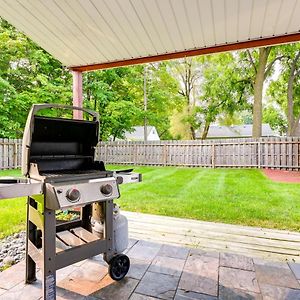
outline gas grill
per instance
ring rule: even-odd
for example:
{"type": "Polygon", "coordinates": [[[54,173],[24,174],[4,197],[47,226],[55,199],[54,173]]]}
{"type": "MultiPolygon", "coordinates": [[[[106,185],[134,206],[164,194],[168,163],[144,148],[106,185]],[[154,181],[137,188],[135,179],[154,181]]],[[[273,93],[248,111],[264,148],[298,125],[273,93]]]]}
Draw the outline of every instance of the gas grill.
{"type": "Polygon", "coordinates": [[[119,184],[141,181],[141,176],[129,170],[119,171],[107,171],[103,162],[94,160],[95,148],[98,142],[99,122],[97,113],[82,108],[48,104],[34,105],[28,116],[23,138],[22,155],[22,174],[28,178],[0,178],[0,199],[28,196],[27,207],[26,279],[27,284],[36,281],[36,264],[43,270],[43,298],[48,300],[56,299],[56,270],[85,259],[103,253],[104,260],[108,263],[110,276],[115,280],[120,280],[127,274],[130,264],[129,258],[121,252],[127,248],[128,238],[128,228],[126,218],[120,214],[118,209],[112,201],[120,197],[119,184]],[[75,109],[85,111],[92,119],[90,120],[79,120],[41,116],[40,112],[46,109],[75,109]],[[73,221],[58,223],[55,216],[57,210],[71,209],[81,207],[80,219],[73,221]]]}

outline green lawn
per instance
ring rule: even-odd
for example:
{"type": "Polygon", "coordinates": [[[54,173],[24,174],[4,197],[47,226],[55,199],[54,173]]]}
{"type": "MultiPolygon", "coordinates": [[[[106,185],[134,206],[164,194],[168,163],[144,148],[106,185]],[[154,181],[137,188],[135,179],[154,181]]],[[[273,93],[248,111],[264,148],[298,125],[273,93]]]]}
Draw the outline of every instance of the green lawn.
{"type": "MultiPolygon", "coordinates": [[[[130,184],[121,186],[122,197],[118,201],[122,208],[126,210],[203,220],[274,228],[295,230],[300,231],[300,184],[286,184],[273,182],[266,178],[260,170],[230,169],[216,169],[161,167],[138,167],[134,170],[143,174],[143,182],[138,184],[130,184]]],[[[15,201],[10,200],[0,201],[0,238],[24,227],[25,213],[25,200],[19,199],[15,201]]],[[[0,175],[19,175],[19,171],[2,171],[0,175]]]]}

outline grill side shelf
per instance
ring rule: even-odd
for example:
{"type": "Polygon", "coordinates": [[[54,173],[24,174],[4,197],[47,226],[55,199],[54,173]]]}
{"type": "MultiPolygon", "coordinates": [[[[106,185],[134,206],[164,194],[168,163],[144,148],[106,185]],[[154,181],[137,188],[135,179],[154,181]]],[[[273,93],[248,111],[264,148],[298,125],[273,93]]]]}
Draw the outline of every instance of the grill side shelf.
{"type": "Polygon", "coordinates": [[[0,200],[3,199],[8,199],[20,197],[24,197],[34,195],[42,194],[42,189],[43,185],[42,182],[32,181],[25,179],[16,179],[10,178],[12,179],[5,178],[1,179],[0,177],[0,200]]]}

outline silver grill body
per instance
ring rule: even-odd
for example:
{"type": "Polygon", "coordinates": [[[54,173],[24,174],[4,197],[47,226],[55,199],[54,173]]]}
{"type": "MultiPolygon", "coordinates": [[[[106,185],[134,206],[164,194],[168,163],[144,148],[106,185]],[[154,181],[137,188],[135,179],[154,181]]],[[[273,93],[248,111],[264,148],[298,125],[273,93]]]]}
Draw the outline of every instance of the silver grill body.
{"type": "MultiPolygon", "coordinates": [[[[121,276],[110,271],[112,278],[116,280],[122,279],[127,273],[129,266],[129,260],[127,256],[122,254],[116,250],[114,219],[114,199],[120,198],[119,184],[141,181],[141,176],[128,170],[123,172],[106,170],[103,162],[94,161],[95,148],[98,142],[99,120],[97,113],[77,107],[70,107],[48,104],[33,106],[28,116],[23,138],[22,155],[22,173],[27,178],[0,178],[0,199],[22,197],[27,196],[27,231],[26,254],[26,283],[33,283],[36,279],[36,265],[40,267],[43,272],[42,280],[43,286],[43,299],[50,300],[56,300],[56,270],[98,254],[103,254],[104,259],[114,271],[113,265],[121,259],[123,266],[127,266],[121,276]],[[41,110],[50,108],[59,109],[83,110],[92,117],[92,121],[77,120],[39,116],[37,113],[41,110]],[[56,219],[56,211],[76,208],[81,208],[80,218],[74,221],[58,223],[56,219]],[[103,225],[104,231],[103,237],[99,238],[92,233],[91,218],[103,225]]],[[[128,238],[128,230],[122,227],[122,240],[128,238]]]]}

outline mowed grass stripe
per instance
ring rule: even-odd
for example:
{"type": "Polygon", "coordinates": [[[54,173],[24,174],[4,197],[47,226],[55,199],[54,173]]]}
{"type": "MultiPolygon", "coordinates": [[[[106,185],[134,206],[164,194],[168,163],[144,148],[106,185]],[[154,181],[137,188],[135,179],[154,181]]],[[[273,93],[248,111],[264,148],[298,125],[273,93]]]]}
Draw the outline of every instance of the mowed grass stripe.
{"type": "MultiPolygon", "coordinates": [[[[121,197],[117,201],[123,209],[130,211],[200,220],[212,222],[218,222],[279,229],[287,229],[293,231],[300,231],[300,184],[288,184],[273,182],[264,176],[260,170],[250,169],[221,169],[166,167],[134,167],[135,171],[143,174],[143,183],[120,185],[121,197]]],[[[10,200],[0,202],[0,236],[4,236],[25,227],[25,201],[17,202],[10,200]]],[[[0,176],[21,175],[19,170],[0,171],[0,176]]],[[[132,168],[132,166],[109,166],[108,169],[123,169],[132,168]]]]}

